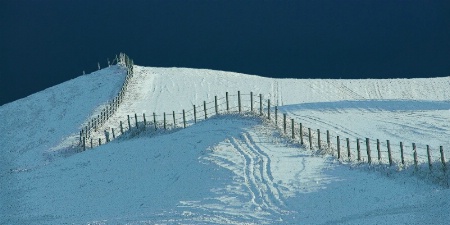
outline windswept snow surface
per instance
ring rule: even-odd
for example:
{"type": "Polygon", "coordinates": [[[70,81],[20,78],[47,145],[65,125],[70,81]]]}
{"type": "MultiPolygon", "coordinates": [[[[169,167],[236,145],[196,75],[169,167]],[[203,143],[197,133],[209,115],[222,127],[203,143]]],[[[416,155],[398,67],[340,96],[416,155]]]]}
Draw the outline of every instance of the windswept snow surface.
{"type": "MultiPolygon", "coordinates": [[[[126,138],[122,138],[88,151],[71,155],[68,147],[77,140],[77,132],[107,100],[116,95],[125,76],[124,71],[115,66],[73,80],[15,102],[0,107],[0,116],[11,119],[2,124],[1,144],[1,224],[447,224],[450,219],[450,190],[406,173],[397,173],[392,170],[343,165],[330,156],[319,156],[283,139],[277,131],[257,118],[233,115],[213,117],[190,127],[167,133],[161,132],[157,134],[145,132],[126,138]],[[24,114],[27,122],[18,123],[24,114]]],[[[449,149],[450,121],[450,77],[426,79],[355,80],[315,80],[273,79],[220,71],[177,68],[150,68],[135,66],[135,74],[130,83],[122,105],[102,129],[118,126],[118,122],[135,113],[162,113],[189,109],[229,92],[231,104],[236,105],[236,92],[260,94],[280,106],[280,110],[314,128],[328,129],[333,132],[348,137],[367,137],[417,143],[421,146],[428,144],[449,149]]]]}

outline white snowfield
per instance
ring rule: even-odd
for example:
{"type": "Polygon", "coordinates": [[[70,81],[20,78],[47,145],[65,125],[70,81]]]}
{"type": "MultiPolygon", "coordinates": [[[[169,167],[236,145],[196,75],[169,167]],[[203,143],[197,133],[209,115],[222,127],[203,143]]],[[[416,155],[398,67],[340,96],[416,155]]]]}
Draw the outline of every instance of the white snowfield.
{"type": "MultiPolygon", "coordinates": [[[[397,172],[395,168],[371,167],[337,161],[335,156],[316,154],[281,137],[279,131],[256,117],[233,115],[216,116],[183,129],[154,135],[144,132],[131,138],[121,138],[87,151],[75,154],[79,131],[120,89],[126,74],[118,65],[80,77],[0,107],[0,116],[7,119],[0,125],[2,131],[0,135],[0,224],[450,224],[450,190],[422,176],[414,176],[410,170],[397,172]]],[[[231,105],[236,106],[236,93],[260,95],[279,106],[279,110],[307,126],[352,139],[363,138],[390,140],[396,150],[400,141],[404,142],[406,155],[411,159],[411,143],[417,143],[418,149],[430,144],[434,159],[438,159],[439,145],[443,147],[449,159],[450,139],[450,77],[421,79],[350,80],[290,79],[274,79],[228,72],[198,69],[174,68],[153,68],[136,66],[123,102],[117,111],[93,137],[102,137],[104,129],[117,128],[119,121],[127,120],[127,115],[180,112],[213,100],[214,96],[223,97],[229,92],[231,105]]],[[[248,109],[249,98],[244,103],[248,109]]]]}

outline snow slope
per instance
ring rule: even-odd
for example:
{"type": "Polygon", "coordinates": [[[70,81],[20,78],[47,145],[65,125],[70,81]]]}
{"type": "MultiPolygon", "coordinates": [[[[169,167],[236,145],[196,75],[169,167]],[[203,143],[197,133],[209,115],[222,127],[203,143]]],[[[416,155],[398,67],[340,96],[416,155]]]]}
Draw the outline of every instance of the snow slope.
{"type": "MultiPolygon", "coordinates": [[[[0,224],[281,224],[446,224],[449,220],[450,190],[407,174],[364,167],[343,165],[330,156],[319,156],[281,138],[279,133],[257,118],[233,115],[214,117],[190,127],[165,134],[150,135],[144,132],[130,139],[122,138],[88,151],[64,157],[77,139],[78,131],[106,101],[116,95],[125,76],[124,71],[117,67],[112,67],[78,78],[15,102],[0,107],[0,115],[11,119],[0,125],[7,132],[0,135],[2,146],[0,213],[0,224]],[[26,122],[16,125],[20,118],[26,118],[26,122]]],[[[361,80],[310,80],[276,79],[219,71],[177,68],[150,68],[135,66],[135,74],[129,85],[123,104],[103,128],[117,127],[118,122],[135,113],[158,113],[180,111],[224,95],[228,91],[232,100],[239,89],[243,93],[253,92],[280,104],[280,110],[312,127],[321,128],[350,137],[368,137],[443,146],[449,149],[450,90],[450,77],[425,79],[361,80]]]]}

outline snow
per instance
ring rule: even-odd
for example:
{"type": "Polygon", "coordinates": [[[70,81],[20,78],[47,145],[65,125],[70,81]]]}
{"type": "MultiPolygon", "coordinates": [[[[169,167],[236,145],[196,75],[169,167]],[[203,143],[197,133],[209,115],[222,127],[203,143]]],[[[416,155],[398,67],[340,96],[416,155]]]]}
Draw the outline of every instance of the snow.
{"type": "MultiPolygon", "coordinates": [[[[274,126],[259,118],[246,115],[230,115],[214,116],[183,129],[179,128],[166,132],[145,131],[128,135],[88,151],[76,153],[72,146],[77,143],[79,130],[119,91],[126,75],[123,68],[113,66],[61,84],[12,103],[0,106],[0,116],[7,119],[1,126],[1,162],[0,224],[446,224],[450,219],[450,190],[408,170],[397,172],[395,168],[360,165],[356,163],[338,161],[335,156],[311,151],[285,138],[274,126]]],[[[450,130],[448,123],[450,116],[450,77],[421,79],[351,80],[277,79],[220,71],[180,68],[156,68],[135,66],[133,76],[122,104],[117,111],[94,136],[104,138],[103,129],[118,127],[119,121],[126,121],[126,115],[181,112],[214,100],[214,96],[221,98],[229,91],[231,106],[236,106],[237,91],[243,92],[243,103],[248,109],[250,91],[279,105],[279,120],[282,112],[310,127],[353,139],[367,137],[395,143],[403,141],[410,157],[411,143],[416,142],[420,151],[428,144],[435,150],[441,144],[448,153],[450,130]]]]}

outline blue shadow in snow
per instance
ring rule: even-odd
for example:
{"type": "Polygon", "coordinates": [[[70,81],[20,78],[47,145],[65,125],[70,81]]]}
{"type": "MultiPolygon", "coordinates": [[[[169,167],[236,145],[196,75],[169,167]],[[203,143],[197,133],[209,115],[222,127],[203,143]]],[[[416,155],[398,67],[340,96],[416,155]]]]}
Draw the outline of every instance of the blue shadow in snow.
{"type": "Polygon", "coordinates": [[[328,102],[306,103],[291,105],[280,106],[279,109],[283,111],[293,110],[297,111],[306,110],[332,110],[355,109],[380,110],[391,111],[402,111],[425,110],[450,110],[450,101],[425,101],[417,100],[419,101],[409,100],[359,100],[357,101],[342,101],[328,102]]]}

